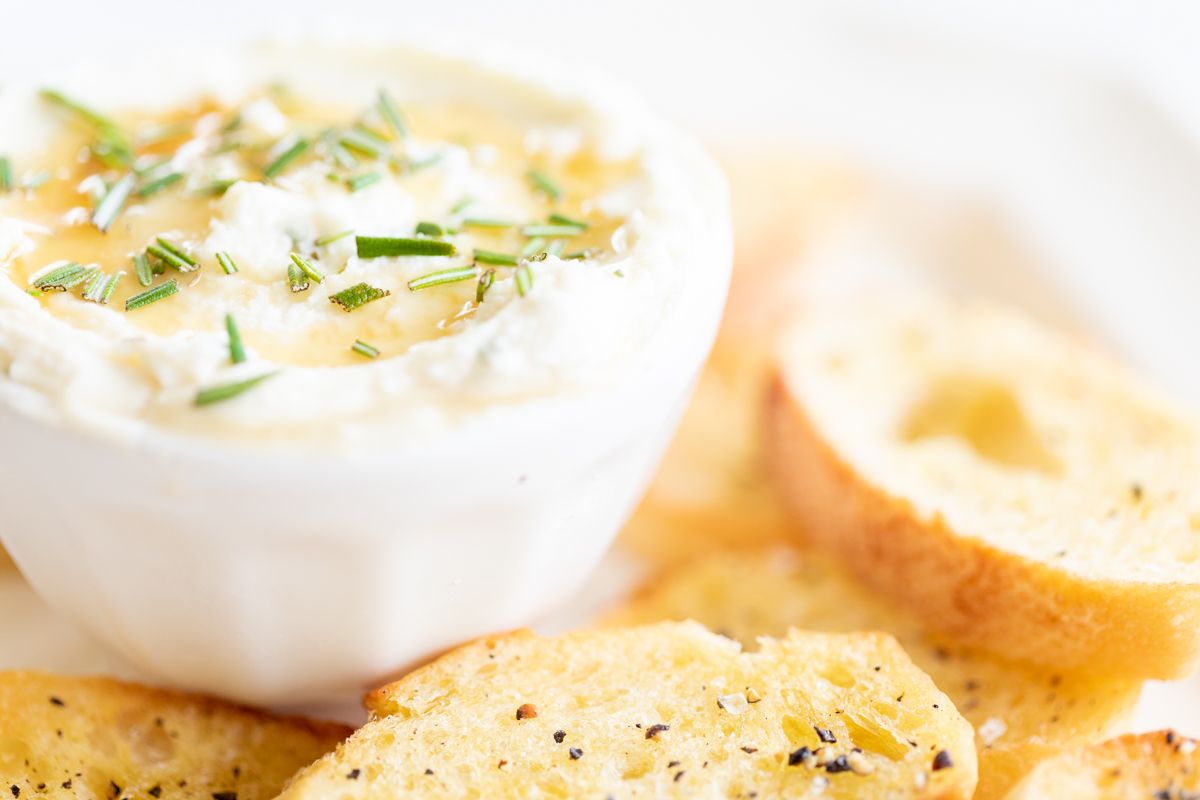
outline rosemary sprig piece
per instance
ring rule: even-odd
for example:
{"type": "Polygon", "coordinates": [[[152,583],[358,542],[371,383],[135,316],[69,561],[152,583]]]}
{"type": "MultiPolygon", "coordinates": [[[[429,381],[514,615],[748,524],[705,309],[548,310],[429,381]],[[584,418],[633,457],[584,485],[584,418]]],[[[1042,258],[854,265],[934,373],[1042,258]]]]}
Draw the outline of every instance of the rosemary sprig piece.
{"type": "Polygon", "coordinates": [[[356,310],[366,304],[390,295],[389,291],[373,287],[365,283],[359,283],[330,296],[330,301],[336,305],[340,306],[344,311],[349,312],[356,310]]]}
{"type": "Polygon", "coordinates": [[[483,302],[488,291],[494,283],[495,273],[495,269],[487,269],[480,277],[477,286],[475,299],[477,305],[483,302]]]}
{"type": "Polygon", "coordinates": [[[476,267],[472,264],[433,272],[409,281],[407,285],[410,291],[418,291],[440,285],[474,279],[477,275],[476,267]]]}
{"type": "Polygon", "coordinates": [[[178,284],[175,279],[171,279],[146,291],[127,299],[125,308],[127,312],[139,309],[178,293],[178,284]]]}
{"type": "Polygon", "coordinates": [[[503,229],[516,227],[517,223],[506,220],[490,218],[467,218],[462,220],[461,226],[465,228],[471,228],[503,229]]]}
{"type": "Polygon", "coordinates": [[[415,234],[421,236],[426,236],[438,238],[444,236],[444,231],[442,227],[435,223],[427,221],[422,221],[417,223],[415,230],[415,234]]]}
{"type": "Polygon", "coordinates": [[[199,263],[184,249],[161,236],[155,237],[158,246],[175,256],[178,259],[194,270],[199,267],[199,263]]]}
{"type": "Polygon", "coordinates": [[[125,275],[125,271],[120,271],[109,277],[101,293],[99,303],[107,305],[111,299],[120,281],[125,275]]]}
{"type": "Polygon", "coordinates": [[[361,340],[356,340],[350,349],[354,352],[359,354],[367,358],[372,359],[376,358],[382,353],[379,349],[361,340]]]}
{"type": "Polygon", "coordinates": [[[346,185],[350,192],[356,192],[366,188],[382,180],[383,174],[377,171],[370,172],[350,177],[346,179],[346,185]]]}
{"type": "Polygon", "coordinates": [[[560,225],[568,225],[586,230],[590,227],[589,223],[583,220],[575,218],[559,213],[553,213],[548,216],[548,221],[553,224],[560,225]]]}
{"type": "Polygon", "coordinates": [[[153,270],[148,256],[144,253],[138,253],[133,256],[134,270],[135,275],[140,285],[144,287],[149,287],[153,281],[153,270]]]}
{"type": "Polygon", "coordinates": [[[326,276],[309,260],[298,253],[292,251],[290,258],[293,264],[301,270],[306,277],[320,284],[324,282],[326,276]]]}
{"type": "Polygon", "coordinates": [[[183,173],[177,172],[171,172],[161,177],[148,182],[144,184],[138,189],[137,194],[141,197],[148,197],[181,181],[184,177],[183,173]]]}
{"type": "Polygon", "coordinates": [[[571,225],[545,224],[532,224],[521,227],[521,235],[531,237],[558,238],[569,238],[583,234],[587,229],[571,225]]]}
{"type": "Polygon", "coordinates": [[[230,360],[232,364],[237,364],[242,363],[246,360],[246,356],[244,346],[236,320],[232,313],[226,313],[224,320],[229,344],[230,360]]]}
{"type": "Polygon", "coordinates": [[[390,155],[387,143],[369,133],[359,129],[342,131],[339,135],[338,141],[343,147],[362,156],[375,159],[387,159],[390,155]]]}
{"type": "Polygon", "coordinates": [[[308,139],[301,138],[296,141],[277,156],[268,164],[263,173],[266,178],[275,178],[283,172],[310,147],[308,139]]]}
{"type": "Polygon", "coordinates": [[[288,264],[287,271],[287,277],[290,289],[294,293],[304,292],[310,288],[310,281],[298,264],[293,262],[288,264]]]}
{"type": "Polygon", "coordinates": [[[449,242],[426,238],[412,238],[372,237],[356,236],[357,254],[359,258],[397,257],[404,256],[454,256],[457,252],[455,246],[449,242]]]}
{"type": "Polygon", "coordinates": [[[525,296],[532,290],[534,277],[532,270],[528,263],[522,263],[517,269],[514,274],[514,282],[518,292],[521,297],[525,296]]]}
{"type": "Polygon", "coordinates": [[[474,249],[474,260],[479,263],[503,266],[516,266],[518,262],[518,257],[514,255],[485,250],[474,249]]]}
{"type": "Polygon", "coordinates": [[[8,192],[14,187],[11,162],[8,157],[0,157],[0,192],[8,192]]]}
{"type": "Polygon", "coordinates": [[[470,197],[465,197],[453,205],[448,212],[452,215],[457,215],[459,214],[475,202],[474,198],[470,197]]]}
{"type": "Polygon", "coordinates": [[[51,269],[36,277],[32,282],[33,287],[41,291],[65,291],[78,285],[89,277],[90,270],[75,262],[67,262],[51,269]]]}
{"type": "Polygon", "coordinates": [[[90,268],[86,277],[82,294],[82,300],[93,302],[98,302],[108,278],[103,271],[98,268],[90,268]]]}
{"type": "Polygon", "coordinates": [[[544,238],[538,237],[532,239],[522,248],[521,255],[525,259],[544,251],[548,241],[544,238]]]}
{"type": "Polygon", "coordinates": [[[380,89],[378,96],[378,107],[380,115],[392,130],[396,136],[402,139],[409,138],[409,129],[398,106],[386,90],[380,89]]]}
{"type": "Polygon", "coordinates": [[[96,274],[88,281],[81,299],[103,305],[107,304],[115,292],[117,285],[125,273],[119,272],[110,276],[97,269],[96,274]]]}
{"type": "Polygon", "coordinates": [[[354,230],[344,230],[339,232],[318,238],[314,243],[316,246],[321,247],[327,246],[341,239],[354,234],[354,230]]]}
{"type": "Polygon", "coordinates": [[[231,187],[238,182],[238,179],[216,179],[211,181],[206,185],[196,190],[195,194],[199,196],[207,196],[218,197],[222,195],[231,187]]]}
{"type": "Polygon", "coordinates": [[[113,185],[97,205],[91,219],[93,225],[102,232],[107,232],[123,208],[134,187],[135,177],[131,172],[124,176],[113,185]]]}
{"type": "Polygon", "coordinates": [[[527,177],[534,189],[543,193],[551,200],[556,201],[561,197],[562,193],[561,189],[550,177],[540,170],[532,167],[527,173],[527,177]]]}
{"type": "Polygon", "coordinates": [[[38,93],[42,99],[65,110],[81,121],[95,129],[99,140],[90,147],[94,155],[111,168],[127,166],[132,162],[134,149],[130,138],[113,119],[100,113],[78,101],[52,89],[43,89],[38,93]]]}
{"type": "Polygon", "coordinates": [[[40,90],[39,95],[42,99],[66,110],[87,123],[98,128],[105,128],[119,130],[117,123],[112,119],[71,98],[56,90],[47,88],[40,90]]]}
{"type": "Polygon", "coordinates": [[[238,272],[238,267],[232,258],[226,251],[216,252],[215,257],[224,274],[228,275],[233,274],[238,272]]]}
{"type": "Polygon", "coordinates": [[[595,257],[599,252],[593,248],[587,248],[583,250],[565,254],[561,257],[566,260],[585,260],[595,257]]]}
{"type": "Polygon", "coordinates": [[[245,380],[213,387],[199,391],[194,399],[194,406],[202,407],[234,398],[278,374],[277,372],[270,372],[245,380]]]}

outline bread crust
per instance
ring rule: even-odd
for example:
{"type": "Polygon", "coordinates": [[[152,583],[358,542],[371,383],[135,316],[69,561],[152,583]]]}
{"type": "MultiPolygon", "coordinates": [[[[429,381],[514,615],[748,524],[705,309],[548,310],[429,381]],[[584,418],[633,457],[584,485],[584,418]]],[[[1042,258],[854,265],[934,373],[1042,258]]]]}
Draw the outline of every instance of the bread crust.
{"type": "Polygon", "coordinates": [[[1168,679],[1189,675],[1200,656],[1200,585],[1088,579],[1005,551],[950,529],[939,515],[923,520],[905,498],[891,496],[866,480],[827,443],[787,384],[785,364],[776,368],[767,399],[769,469],[798,525],[793,531],[802,540],[836,553],[852,573],[936,629],[967,643],[1006,657],[1068,669],[1085,668],[1133,677],[1168,679]]]}
{"type": "Polygon", "coordinates": [[[1127,734],[1090,746],[1067,752],[1041,763],[1006,796],[1006,800],[1036,800],[1052,797],[1062,800],[1140,800],[1144,798],[1162,798],[1166,800],[1183,800],[1194,797],[1200,785],[1200,753],[1195,739],[1184,737],[1172,729],[1139,734],[1127,734]]]}

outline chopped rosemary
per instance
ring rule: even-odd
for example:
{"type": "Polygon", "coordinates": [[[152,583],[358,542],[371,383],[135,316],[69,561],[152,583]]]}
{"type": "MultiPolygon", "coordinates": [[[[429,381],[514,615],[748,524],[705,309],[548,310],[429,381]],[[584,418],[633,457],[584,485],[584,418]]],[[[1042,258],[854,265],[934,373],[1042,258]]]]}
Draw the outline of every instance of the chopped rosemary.
{"type": "Polygon", "coordinates": [[[560,225],[568,225],[586,230],[590,227],[588,222],[567,216],[560,213],[554,213],[549,215],[548,220],[550,223],[560,225]]]}
{"type": "Polygon", "coordinates": [[[547,243],[545,238],[538,237],[530,240],[521,251],[521,256],[527,258],[543,251],[547,243]]]}
{"type": "Polygon", "coordinates": [[[11,163],[10,159],[6,157],[0,157],[0,192],[9,192],[13,187],[13,179],[11,163]]]}
{"type": "Polygon", "coordinates": [[[276,372],[270,372],[245,380],[221,385],[199,391],[195,397],[194,404],[198,407],[205,406],[237,397],[243,393],[277,374],[276,372]]]}
{"type": "Polygon", "coordinates": [[[306,277],[317,282],[319,284],[324,282],[326,276],[309,260],[298,253],[292,251],[290,258],[293,264],[301,270],[306,277]]]}
{"type": "Polygon", "coordinates": [[[476,290],[476,303],[480,304],[484,301],[486,294],[494,282],[495,276],[495,269],[489,269],[480,276],[476,290]]]}
{"type": "Polygon", "coordinates": [[[398,137],[403,139],[409,137],[409,129],[398,106],[386,90],[380,89],[378,97],[378,107],[381,116],[398,137]]]}
{"type": "Polygon", "coordinates": [[[461,227],[468,227],[498,229],[516,227],[517,223],[505,220],[488,218],[467,218],[462,220],[461,227]]]}
{"type": "Polygon", "coordinates": [[[372,359],[376,358],[382,353],[379,349],[361,340],[356,340],[350,349],[354,352],[359,354],[367,358],[372,359]]]}
{"type": "Polygon", "coordinates": [[[288,264],[287,271],[287,277],[291,291],[294,293],[304,292],[310,288],[310,282],[302,269],[294,262],[288,264]]]}
{"type": "Polygon", "coordinates": [[[552,200],[558,200],[562,194],[561,188],[543,172],[537,169],[531,168],[527,173],[527,177],[535,189],[543,193],[552,200]]]}
{"type": "Polygon", "coordinates": [[[88,273],[82,294],[82,299],[92,302],[98,302],[107,281],[107,277],[103,271],[98,268],[91,268],[88,273]]]}
{"type": "Polygon", "coordinates": [[[33,280],[32,285],[40,291],[65,291],[81,283],[90,276],[90,270],[75,262],[69,262],[53,268],[33,280]]]}
{"type": "Polygon", "coordinates": [[[97,128],[119,130],[117,123],[112,119],[53,89],[42,89],[39,93],[41,98],[70,112],[81,119],[97,128]]]}
{"type": "Polygon", "coordinates": [[[566,260],[584,260],[595,257],[599,252],[591,247],[583,250],[565,254],[561,257],[566,260]]]}
{"type": "Polygon", "coordinates": [[[525,297],[532,288],[534,279],[532,270],[528,263],[522,263],[517,269],[514,274],[514,282],[520,296],[525,297]]]}
{"type": "Polygon", "coordinates": [[[218,263],[226,275],[233,274],[238,272],[238,267],[232,258],[226,251],[216,252],[215,257],[218,263]]]}
{"type": "Polygon", "coordinates": [[[133,256],[134,269],[135,275],[140,285],[144,287],[149,287],[153,281],[153,271],[148,256],[144,253],[138,253],[133,256]]]}
{"type": "Polygon", "coordinates": [[[118,284],[125,274],[122,270],[109,277],[101,293],[99,302],[106,305],[111,299],[116,289],[118,284]]]}
{"type": "Polygon", "coordinates": [[[139,188],[137,194],[141,197],[147,197],[171,186],[183,179],[183,173],[177,172],[171,172],[157,179],[150,181],[139,188]]]}
{"type": "Polygon", "coordinates": [[[521,229],[521,234],[525,236],[554,238],[570,238],[584,233],[586,229],[572,225],[541,224],[525,225],[521,229]]]}
{"type": "Polygon", "coordinates": [[[422,221],[417,223],[415,230],[415,235],[434,237],[439,238],[443,236],[444,232],[441,226],[435,223],[426,221],[422,221]]]}
{"type": "Polygon", "coordinates": [[[457,253],[455,246],[449,242],[424,238],[364,237],[356,236],[357,254],[359,258],[397,257],[404,256],[451,256],[457,253]]]}
{"type": "Polygon", "coordinates": [[[126,300],[125,311],[130,311],[139,309],[178,293],[178,284],[175,279],[171,279],[159,285],[126,300]]]}
{"type": "Polygon", "coordinates": [[[433,272],[417,278],[408,282],[408,288],[412,291],[418,291],[439,285],[474,279],[477,274],[476,267],[472,264],[433,272]]]}
{"type": "Polygon", "coordinates": [[[465,197],[453,205],[448,212],[452,215],[457,215],[459,214],[475,202],[473,197],[465,197]]]}
{"type": "Polygon", "coordinates": [[[134,187],[135,177],[131,172],[124,176],[113,185],[97,205],[92,215],[91,220],[94,226],[102,232],[107,232],[121,211],[134,187]]]}
{"type": "Polygon", "coordinates": [[[39,92],[42,99],[67,111],[96,130],[99,140],[91,146],[93,154],[110,168],[125,167],[133,161],[133,147],[129,137],[113,119],[55,90],[44,89],[39,92]]]}
{"type": "Polygon", "coordinates": [[[229,345],[230,358],[231,364],[236,364],[243,363],[246,359],[244,346],[239,329],[233,314],[227,313],[225,316],[225,327],[227,332],[229,345]]]}
{"type": "Polygon", "coordinates": [[[319,247],[323,247],[333,243],[341,239],[354,234],[354,230],[345,230],[322,237],[317,239],[314,244],[319,247]]]}
{"type": "Polygon", "coordinates": [[[339,136],[337,141],[345,148],[368,158],[383,159],[389,158],[390,154],[387,143],[366,131],[357,129],[342,131],[339,136]]]}
{"type": "Polygon", "coordinates": [[[563,239],[556,239],[550,243],[546,251],[550,255],[557,257],[561,256],[565,248],[567,242],[563,239]]]}
{"type": "Polygon", "coordinates": [[[238,179],[215,179],[210,182],[196,191],[196,195],[207,196],[221,196],[231,187],[238,182],[238,179]]]}
{"type": "Polygon", "coordinates": [[[365,283],[359,283],[330,296],[330,301],[339,306],[347,313],[357,309],[366,304],[390,295],[389,291],[373,287],[365,283]]]}
{"type": "Polygon", "coordinates": [[[119,282],[125,273],[119,272],[110,276],[97,269],[95,276],[89,280],[82,296],[84,300],[104,305],[108,303],[114,293],[119,282]]]}
{"type": "Polygon", "coordinates": [[[518,256],[507,254],[484,250],[474,249],[474,260],[479,263],[504,266],[516,266],[518,262],[518,256]]]}
{"type": "Polygon", "coordinates": [[[309,140],[301,138],[297,140],[268,164],[263,173],[266,178],[274,178],[283,172],[289,165],[303,154],[309,147],[309,140]]]}
{"type": "Polygon", "coordinates": [[[347,178],[345,182],[350,192],[356,192],[368,187],[382,180],[383,174],[377,171],[374,171],[347,178]]]}
{"type": "Polygon", "coordinates": [[[184,249],[161,236],[157,236],[156,240],[158,247],[169,253],[186,266],[180,267],[181,271],[191,271],[199,268],[199,263],[184,249]]]}

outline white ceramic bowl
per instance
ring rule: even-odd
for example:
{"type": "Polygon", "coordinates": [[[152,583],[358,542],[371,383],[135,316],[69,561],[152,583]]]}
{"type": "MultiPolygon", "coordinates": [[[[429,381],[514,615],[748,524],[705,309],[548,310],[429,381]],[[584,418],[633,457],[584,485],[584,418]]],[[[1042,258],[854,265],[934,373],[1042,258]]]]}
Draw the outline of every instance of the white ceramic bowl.
{"type": "Polygon", "coordinates": [[[689,150],[702,173],[696,184],[715,191],[713,229],[702,260],[675,265],[690,274],[652,338],[604,385],[486,409],[420,444],[293,453],[250,448],[163,433],[114,438],[37,418],[0,401],[0,537],[30,582],[53,608],[75,620],[154,678],[255,703],[294,703],[339,699],[439,650],[484,633],[520,626],[563,601],[595,565],[637,500],[662,454],[713,339],[727,288],[731,249],[723,189],[710,162],[689,150]]]}

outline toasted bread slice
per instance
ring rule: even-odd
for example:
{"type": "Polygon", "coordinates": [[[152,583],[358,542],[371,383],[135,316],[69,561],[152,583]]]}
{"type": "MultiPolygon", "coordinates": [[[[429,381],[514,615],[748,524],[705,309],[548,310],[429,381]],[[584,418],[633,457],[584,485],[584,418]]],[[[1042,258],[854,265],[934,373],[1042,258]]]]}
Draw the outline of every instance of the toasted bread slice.
{"type": "Polygon", "coordinates": [[[0,787],[15,800],[26,798],[178,798],[182,800],[264,800],[275,796],[296,771],[328,752],[351,732],[345,726],[273,715],[228,704],[206,697],[156,689],[104,678],[70,677],[33,672],[0,672],[0,787]]]}
{"type": "Polygon", "coordinates": [[[1041,327],[1022,315],[984,304],[908,298],[820,310],[793,327],[781,337],[777,382],[770,401],[771,465],[805,536],[837,554],[857,576],[947,634],[1006,656],[1062,668],[1084,667],[1131,676],[1169,678],[1187,674],[1200,654],[1200,440],[1194,420],[1097,352],[1041,327]]]}
{"type": "Polygon", "coordinates": [[[780,640],[764,640],[756,654],[742,654],[739,645],[694,623],[667,623],[637,628],[584,631],[549,639],[522,632],[485,639],[459,649],[367,697],[373,719],[334,753],[297,776],[283,798],[534,798],[538,797],[769,798],[969,797],[977,779],[971,727],[890,637],[882,634],[839,635],[795,632],[780,640]]]}
{"type": "Polygon", "coordinates": [[[1049,797],[1058,800],[1189,800],[1200,796],[1200,756],[1197,752],[1197,741],[1168,730],[1149,733],[1124,735],[1095,745],[1066,752],[1039,765],[1007,796],[1007,800],[1042,800],[1049,797]]]}
{"type": "Polygon", "coordinates": [[[1141,681],[1050,670],[1006,661],[962,646],[930,633],[926,626],[879,597],[846,574],[826,557],[793,549],[779,548],[709,556],[653,582],[639,595],[606,617],[605,625],[633,625],[666,620],[692,619],[740,641],[750,651],[759,636],[780,636],[792,627],[826,631],[882,630],[893,635],[918,667],[928,673],[976,730],[976,747],[979,757],[979,784],[974,797],[983,800],[1000,797],[1026,772],[1038,762],[1065,749],[1104,738],[1130,716],[1140,693],[1141,681]]]}

